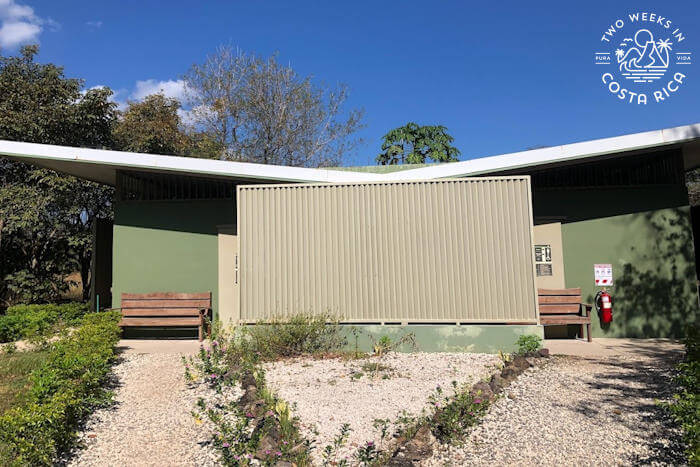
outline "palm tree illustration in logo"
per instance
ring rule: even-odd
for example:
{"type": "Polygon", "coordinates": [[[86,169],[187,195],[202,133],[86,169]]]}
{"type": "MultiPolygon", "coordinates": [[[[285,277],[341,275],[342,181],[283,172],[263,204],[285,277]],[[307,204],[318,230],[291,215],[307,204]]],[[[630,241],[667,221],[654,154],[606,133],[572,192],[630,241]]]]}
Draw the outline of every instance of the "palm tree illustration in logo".
{"type": "Polygon", "coordinates": [[[634,40],[627,38],[620,44],[620,47],[627,47],[628,43],[632,42],[635,44],[626,50],[619,48],[614,52],[619,65],[620,72],[628,79],[632,79],[636,82],[649,82],[661,78],[668,68],[669,62],[669,52],[672,48],[670,39],[660,39],[655,42],[653,34],[648,29],[639,29],[634,36],[634,40]]]}

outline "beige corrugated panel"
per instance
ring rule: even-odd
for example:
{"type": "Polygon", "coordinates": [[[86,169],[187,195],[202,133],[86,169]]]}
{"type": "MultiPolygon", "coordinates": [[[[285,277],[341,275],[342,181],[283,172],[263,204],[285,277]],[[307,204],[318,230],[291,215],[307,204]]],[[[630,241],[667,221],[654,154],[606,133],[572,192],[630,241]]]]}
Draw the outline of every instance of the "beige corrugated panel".
{"type": "Polygon", "coordinates": [[[532,245],[532,220],[529,176],[378,183],[238,186],[238,220],[241,274],[241,320],[253,321],[280,314],[327,311],[342,316],[347,322],[537,322],[532,245]]]}

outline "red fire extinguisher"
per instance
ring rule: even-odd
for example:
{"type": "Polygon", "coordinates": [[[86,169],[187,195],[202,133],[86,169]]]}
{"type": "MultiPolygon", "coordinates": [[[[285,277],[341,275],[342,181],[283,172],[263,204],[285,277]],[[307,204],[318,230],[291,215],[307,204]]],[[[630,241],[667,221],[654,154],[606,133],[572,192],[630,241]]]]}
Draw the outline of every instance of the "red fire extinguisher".
{"type": "Polygon", "coordinates": [[[598,291],[595,297],[595,305],[598,312],[601,318],[601,323],[611,323],[613,318],[612,311],[613,311],[612,304],[612,297],[605,289],[601,289],[603,290],[598,291]]]}

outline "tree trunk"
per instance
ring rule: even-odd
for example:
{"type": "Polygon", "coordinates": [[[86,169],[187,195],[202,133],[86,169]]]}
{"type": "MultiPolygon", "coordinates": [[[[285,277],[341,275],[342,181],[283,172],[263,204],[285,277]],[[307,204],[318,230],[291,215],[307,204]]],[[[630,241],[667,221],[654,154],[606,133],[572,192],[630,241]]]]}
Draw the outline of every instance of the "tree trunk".
{"type": "Polygon", "coordinates": [[[83,301],[88,301],[90,297],[91,286],[89,273],[91,269],[91,254],[88,252],[83,252],[80,256],[81,277],[83,296],[83,301]]]}

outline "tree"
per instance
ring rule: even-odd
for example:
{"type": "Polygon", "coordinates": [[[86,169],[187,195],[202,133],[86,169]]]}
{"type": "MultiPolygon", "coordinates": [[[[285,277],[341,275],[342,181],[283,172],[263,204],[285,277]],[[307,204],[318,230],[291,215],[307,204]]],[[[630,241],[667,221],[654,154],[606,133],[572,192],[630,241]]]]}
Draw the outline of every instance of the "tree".
{"type": "Polygon", "coordinates": [[[199,157],[208,158],[217,158],[222,154],[223,148],[215,143],[208,135],[194,131],[186,132],[179,113],[182,105],[177,99],[166,97],[161,92],[147,96],[141,101],[129,102],[127,108],[121,115],[114,128],[113,136],[116,149],[131,152],[199,157]]]}
{"type": "Polygon", "coordinates": [[[344,155],[356,147],[359,142],[353,135],[362,127],[362,112],[357,110],[344,111],[343,107],[348,97],[347,87],[340,85],[335,90],[314,84],[310,77],[301,77],[290,67],[278,63],[275,55],[266,59],[233,50],[229,47],[221,47],[202,64],[194,64],[184,78],[195,125],[224,150],[223,159],[309,167],[339,165],[344,155]]]}
{"type": "MultiPolygon", "coordinates": [[[[19,301],[37,302],[57,299],[68,285],[63,279],[68,274],[80,269],[85,297],[90,293],[88,276],[91,253],[91,230],[96,218],[112,216],[112,188],[5,159],[0,159],[0,223],[2,227],[0,249],[0,303],[9,304],[19,301]]],[[[116,105],[109,101],[112,93],[108,88],[94,89],[81,93],[82,81],[65,77],[62,68],[52,64],[39,64],[34,61],[38,46],[26,46],[17,57],[0,56],[0,139],[73,146],[110,147],[112,143],[112,129],[116,116],[116,105]]]]}
{"type": "Polygon", "coordinates": [[[178,114],[181,105],[176,99],[166,97],[160,93],[147,96],[142,102],[129,102],[128,106],[115,126],[113,134],[116,148],[125,151],[173,155],[182,155],[188,146],[187,137],[180,129],[180,118],[178,114]]]}
{"type": "Polygon", "coordinates": [[[447,128],[441,125],[435,126],[420,126],[410,121],[404,126],[393,129],[383,137],[382,152],[376,158],[377,163],[381,165],[410,164],[426,163],[429,159],[435,162],[453,162],[458,160],[457,156],[460,155],[460,151],[452,145],[454,138],[447,133],[447,128]]]}

